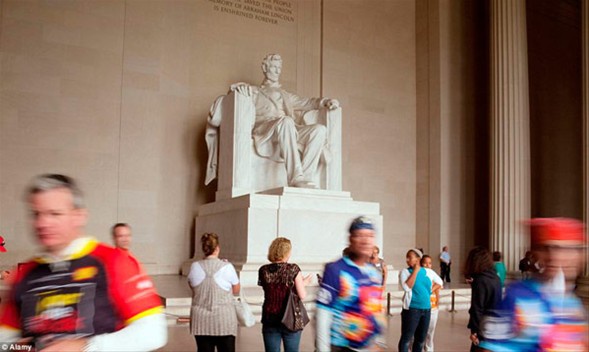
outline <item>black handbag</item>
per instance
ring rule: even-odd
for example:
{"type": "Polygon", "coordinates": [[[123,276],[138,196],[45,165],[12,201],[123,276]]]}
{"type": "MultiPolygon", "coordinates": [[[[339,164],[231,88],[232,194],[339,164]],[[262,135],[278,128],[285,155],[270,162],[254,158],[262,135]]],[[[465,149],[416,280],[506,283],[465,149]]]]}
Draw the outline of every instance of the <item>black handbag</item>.
{"type": "Polygon", "coordinates": [[[283,317],[281,321],[284,326],[289,330],[294,332],[303,330],[310,320],[307,313],[306,309],[303,303],[297,294],[294,290],[294,283],[289,291],[289,295],[287,301],[286,309],[284,313],[283,317]]]}

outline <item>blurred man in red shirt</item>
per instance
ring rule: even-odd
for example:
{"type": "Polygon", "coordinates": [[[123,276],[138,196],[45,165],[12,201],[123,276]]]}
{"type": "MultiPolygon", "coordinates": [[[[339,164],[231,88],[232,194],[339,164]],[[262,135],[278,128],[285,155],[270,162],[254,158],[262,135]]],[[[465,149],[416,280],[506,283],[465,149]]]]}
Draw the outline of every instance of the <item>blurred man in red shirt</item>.
{"type": "Polygon", "coordinates": [[[32,224],[37,240],[41,246],[41,253],[23,265],[15,276],[11,292],[0,313],[0,341],[34,343],[37,351],[124,351],[153,350],[163,346],[167,340],[167,327],[160,300],[149,277],[143,273],[140,267],[120,251],[100,243],[94,238],[85,236],[83,231],[87,218],[87,211],[84,206],[82,194],[73,179],[63,175],[47,174],[34,178],[27,192],[32,224]]]}

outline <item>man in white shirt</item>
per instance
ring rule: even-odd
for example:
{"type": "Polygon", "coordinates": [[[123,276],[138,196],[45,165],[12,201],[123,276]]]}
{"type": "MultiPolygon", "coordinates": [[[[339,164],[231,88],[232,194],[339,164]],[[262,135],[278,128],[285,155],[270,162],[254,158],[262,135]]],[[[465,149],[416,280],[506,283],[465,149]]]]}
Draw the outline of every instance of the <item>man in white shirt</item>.
{"type": "Polygon", "coordinates": [[[451,278],[450,274],[451,270],[451,257],[450,255],[448,246],[444,246],[442,251],[439,257],[441,266],[441,273],[440,275],[442,279],[449,283],[451,282],[451,278]]]}

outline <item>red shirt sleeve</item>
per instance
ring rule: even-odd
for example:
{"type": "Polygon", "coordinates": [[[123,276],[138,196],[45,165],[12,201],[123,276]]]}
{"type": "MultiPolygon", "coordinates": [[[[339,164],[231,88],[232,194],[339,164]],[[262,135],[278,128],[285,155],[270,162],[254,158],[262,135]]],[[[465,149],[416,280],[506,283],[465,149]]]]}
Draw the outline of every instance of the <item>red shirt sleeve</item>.
{"type": "Polygon", "coordinates": [[[105,264],[107,273],[109,286],[108,290],[116,309],[126,325],[145,316],[162,312],[162,303],[160,298],[156,291],[152,280],[143,270],[140,263],[132,256],[120,250],[111,248],[104,246],[103,250],[113,251],[105,258],[108,260],[105,264]]]}
{"type": "Polygon", "coordinates": [[[16,302],[16,286],[23,281],[25,277],[37,264],[34,262],[27,262],[27,263],[20,265],[16,271],[16,274],[12,274],[14,277],[11,283],[11,289],[6,301],[2,301],[0,305],[0,326],[21,330],[21,322],[19,310],[17,309],[16,302]]]}

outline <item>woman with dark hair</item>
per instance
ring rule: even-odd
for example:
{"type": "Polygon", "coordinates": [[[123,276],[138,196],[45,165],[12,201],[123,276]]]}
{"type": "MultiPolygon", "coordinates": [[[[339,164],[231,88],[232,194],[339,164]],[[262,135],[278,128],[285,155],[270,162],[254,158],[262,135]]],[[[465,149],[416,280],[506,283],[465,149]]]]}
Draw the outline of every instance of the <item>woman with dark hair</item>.
{"type": "Polygon", "coordinates": [[[483,316],[495,308],[500,303],[501,297],[501,285],[500,280],[495,270],[493,259],[489,250],[483,247],[475,247],[469,253],[465,265],[464,275],[471,284],[472,289],[471,298],[471,306],[469,310],[470,317],[468,327],[470,329],[471,351],[475,351],[479,350],[478,346],[480,341],[484,339],[481,333],[481,323],[483,316]]]}
{"type": "Polygon", "coordinates": [[[235,337],[237,333],[237,321],[235,309],[233,303],[233,295],[239,293],[240,286],[236,271],[232,264],[219,259],[220,248],[218,235],[213,233],[204,233],[201,238],[201,244],[205,259],[192,263],[188,278],[189,284],[193,292],[190,325],[191,332],[195,337],[198,351],[213,352],[216,348],[218,352],[235,352],[235,337]]]}

